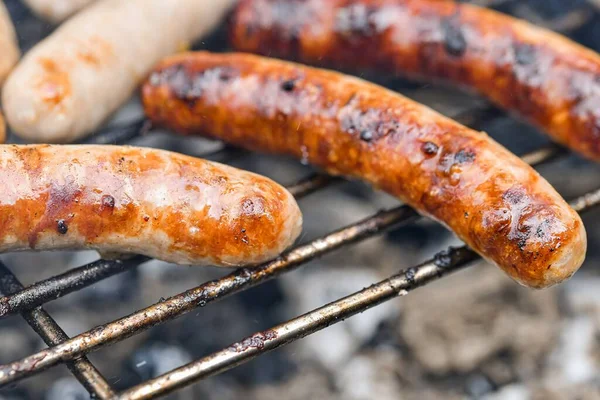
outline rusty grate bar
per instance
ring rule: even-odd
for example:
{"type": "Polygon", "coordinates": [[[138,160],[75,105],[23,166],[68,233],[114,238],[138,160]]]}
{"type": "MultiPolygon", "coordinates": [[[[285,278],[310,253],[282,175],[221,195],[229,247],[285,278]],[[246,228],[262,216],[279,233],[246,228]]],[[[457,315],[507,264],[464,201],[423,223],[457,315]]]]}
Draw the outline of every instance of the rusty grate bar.
{"type": "Polygon", "coordinates": [[[92,136],[86,138],[81,141],[82,144],[95,144],[102,145],[113,144],[117,145],[121,144],[125,144],[137,137],[142,136],[148,133],[152,127],[150,121],[144,118],[132,122],[132,123],[102,129],[92,136]]]}
{"type": "MultiPolygon", "coordinates": [[[[381,303],[406,294],[410,291],[466,267],[476,260],[481,260],[480,256],[465,246],[458,248],[453,248],[439,253],[431,259],[419,265],[402,271],[369,287],[272,328],[252,335],[224,349],[138,385],[122,393],[117,398],[123,400],[135,400],[148,399],[168,393],[202,379],[225,371],[255,358],[267,352],[307,336],[354,315],[365,311],[381,303]]],[[[584,212],[600,205],[600,188],[573,201],[571,205],[577,212],[584,212]]]]}
{"type": "MultiPolygon", "coordinates": [[[[44,350],[18,361],[0,367],[0,386],[26,377],[67,360],[98,349],[112,343],[123,340],[155,325],[180,316],[198,307],[202,307],[209,303],[246,289],[290,271],[309,261],[332,251],[342,246],[360,241],[418,216],[414,210],[407,206],[401,206],[385,211],[304,245],[299,246],[273,261],[253,269],[246,268],[240,269],[220,279],[211,281],[148,307],[122,318],[76,336],[64,343],[44,350]]],[[[527,162],[546,162],[561,154],[562,150],[555,145],[529,154],[522,158],[527,162]]]]}
{"type": "MultiPolygon", "coordinates": [[[[76,378],[92,396],[101,399],[108,399],[113,397],[115,393],[108,383],[100,373],[89,361],[84,355],[67,364],[67,366],[76,378]]],[[[25,320],[32,328],[44,341],[49,346],[57,345],[69,339],[67,335],[50,315],[42,308],[42,307],[38,307],[32,310],[23,312],[22,315],[25,320]]],[[[23,287],[15,275],[0,261],[0,293],[9,294],[23,290],[23,287]]]]}
{"type": "Polygon", "coordinates": [[[321,256],[342,246],[362,240],[386,229],[417,216],[416,212],[404,205],[394,209],[382,212],[377,215],[301,246],[297,247],[271,262],[257,268],[242,268],[218,280],[214,280],[152,305],[127,316],[78,335],[67,341],[34,354],[23,359],[0,367],[0,385],[2,386],[21,379],[60,363],[77,357],[85,353],[97,350],[107,345],[127,338],[151,327],[182,315],[196,308],[259,284],[296,268],[316,257],[321,256]]]}
{"type": "Polygon", "coordinates": [[[270,329],[256,333],[224,349],[136,386],[120,394],[117,398],[122,400],[147,399],[166,394],[201,379],[218,374],[255,358],[262,354],[302,338],[400,295],[405,295],[409,291],[460,269],[478,258],[477,254],[464,247],[457,249],[451,249],[433,259],[404,271],[374,285],[270,329]]]}
{"type": "Polygon", "coordinates": [[[343,181],[341,178],[333,177],[328,175],[320,174],[314,174],[299,181],[295,184],[286,188],[295,198],[299,199],[331,185],[343,181]]]}
{"type": "MultiPolygon", "coordinates": [[[[99,281],[134,268],[149,260],[146,256],[136,256],[130,259],[122,260],[99,260],[78,268],[73,269],[65,273],[34,284],[26,288],[0,298],[0,319],[49,302],[93,284],[99,281]]],[[[320,174],[314,174],[288,187],[289,192],[297,198],[302,198],[318,190],[340,181],[342,179],[320,174]]]]}
{"type": "Polygon", "coordinates": [[[26,288],[22,288],[12,294],[0,298],[0,318],[25,311],[33,308],[93,284],[99,281],[134,268],[150,259],[147,257],[141,256],[137,256],[130,259],[122,260],[99,260],[78,268],[73,269],[67,272],[34,284],[26,288]]]}

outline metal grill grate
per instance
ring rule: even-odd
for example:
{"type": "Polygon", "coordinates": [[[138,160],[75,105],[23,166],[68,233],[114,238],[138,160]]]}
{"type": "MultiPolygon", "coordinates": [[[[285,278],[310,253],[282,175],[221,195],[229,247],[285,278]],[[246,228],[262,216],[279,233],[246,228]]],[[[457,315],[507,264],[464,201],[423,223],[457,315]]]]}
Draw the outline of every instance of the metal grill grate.
{"type": "MultiPolygon", "coordinates": [[[[150,259],[142,256],[122,261],[100,260],[24,288],[7,266],[0,264],[0,319],[19,313],[50,347],[22,359],[0,367],[0,385],[6,385],[31,376],[48,368],[64,363],[92,396],[99,398],[144,399],[162,395],[209,376],[217,374],[261,355],[269,351],[304,337],[370,308],[466,267],[480,258],[466,247],[450,248],[421,264],[399,272],[378,283],[267,330],[256,333],[228,347],[117,394],[106,380],[88,360],[86,354],[140,333],[158,324],[163,324],[190,311],[262,283],[300,267],[309,261],[345,246],[349,246],[392,228],[419,218],[418,214],[408,206],[403,205],[378,213],[368,218],[294,248],[275,260],[253,269],[240,269],[220,279],[211,281],[159,302],[126,316],[70,338],[65,333],[42,307],[46,303],[87,287],[99,281],[134,268],[150,259]]],[[[141,120],[127,126],[107,129],[88,139],[86,143],[126,143],[149,130],[148,122],[141,120]]],[[[323,175],[313,175],[287,188],[298,199],[336,183],[339,179],[323,175]]],[[[566,153],[561,147],[549,146],[522,156],[529,164],[536,165],[552,161],[566,153]]],[[[470,127],[501,114],[496,109],[480,108],[455,117],[470,127]]],[[[585,22],[584,13],[577,9],[575,14],[563,15],[558,20],[545,24],[557,29],[575,29],[585,22]]],[[[585,212],[600,204],[600,188],[574,200],[571,204],[579,212],[585,212]]],[[[202,156],[221,161],[235,157],[237,150],[226,148],[202,156]]]]}

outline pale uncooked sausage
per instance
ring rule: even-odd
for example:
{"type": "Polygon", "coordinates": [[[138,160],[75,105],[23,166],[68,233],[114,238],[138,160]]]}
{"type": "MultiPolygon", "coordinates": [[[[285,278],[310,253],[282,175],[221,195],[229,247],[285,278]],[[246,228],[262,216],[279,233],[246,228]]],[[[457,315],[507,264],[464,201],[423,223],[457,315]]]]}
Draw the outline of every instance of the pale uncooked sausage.
{"type": "Polygon", "coordinates": [[[20,52],[13,23],[3,1],[0,1],[0,87],[1,87],[6,78],[17,62],[20,56],[20,52]]]}
{"type": "Polygon", "coordinates": [[[131,95],[137,85],[160,58],[183,49],[196,39],[211,31],[222,19],[234,0],[102,0],[91,5],[63,24],[57,30],[27,53],[7,81],[2,94],[5,116],[10,127],[20,136],[33,142],[63,143],[73,141],[93,131],[131,95]]]}
{"type": "Polygon", "coordinates": [[[24,0],[28,7],[32,9],[38,16],[54,24],[58,24],[96,0],[24,0]]]}

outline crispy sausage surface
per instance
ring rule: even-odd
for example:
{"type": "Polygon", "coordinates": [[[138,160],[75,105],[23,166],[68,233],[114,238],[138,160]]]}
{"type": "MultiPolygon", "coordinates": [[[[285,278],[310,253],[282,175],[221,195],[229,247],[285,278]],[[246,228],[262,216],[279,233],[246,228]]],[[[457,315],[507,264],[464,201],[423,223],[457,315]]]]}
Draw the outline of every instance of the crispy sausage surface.
{"type": "Polygon", "coordinates": [[[97,0],[25,0],[26,5],[30,8],[39,16],[52,23],[57,24],[61,22],[85,7],[89,4],[97,0]]]}
{"type": "Polygon", "coordinates": [[[310,64],[340,68],[349,72],[364,69],[430,80],[445,80],[476,91],[498,104],[541,128],[555,140],[593,160],[600,161],[600,55],[560,35],[506,15],[472,5],[436,0],[242,0],[232,20],[232,41],[236,49],[295,60],[310,64]]]}
{"type": "Polygon", "coordinates": [[[1,112],[0,113],[0,143],[5,143],[6,139],[6,126],[4,118],[1,112]]]}
{"type": "Polygon", "coordinates": [[[475,132],[425,107],[386,89],[359,79],[332,72],[246,54],[216,54],[198,52],[171,57],[160,64],[143,86],[143,101],[146,113],[155,123],[185,134],[199,134],[224,140],[253,150],[291,155],[325,169],[330,173],[360,178],[396,196],[421,212],[442,222],[482,256],[498,265],[513,278],[522,284],[538,288],[546,287],[570,277],[582,263],[586,250],[586,234],[581,219],[536,171],[483,133],[475,132]]]}
{"type": "Polygon", "coordinates": [[[274,258],[294,242],[300,232],[302,219],[296,202],[287,190],[265,177],[216,163],[165,151],[124,146],[72,145],[57,146],[47,145],[0,145],[0,172],[4,184],[0,196],[0,251],[75,249],[86,248],[98,250],[102,254],[142,254],[178,264],[233,266],[256,264],[274,258]]]}
{"type": "Polygon", "coordinates": [[[7,9],[2,1],[0,1],[0,87],[1,87],[6,78],[20,57],[20,51],[17,40],[15,29],[7,9]]]}
{"type": "Polygon", "coordinates": [[[7,81],[2,94],[5,116],[10,127],[20,136],[34,142],[57,143],[70,142],[91,132],[125,101],[129,98],[139,83],[162,57],[176,52],[210,31],[218,24],[234,0],[102,0],[91,5],[63,24],[58,29],[28,52],[7,81]]]}

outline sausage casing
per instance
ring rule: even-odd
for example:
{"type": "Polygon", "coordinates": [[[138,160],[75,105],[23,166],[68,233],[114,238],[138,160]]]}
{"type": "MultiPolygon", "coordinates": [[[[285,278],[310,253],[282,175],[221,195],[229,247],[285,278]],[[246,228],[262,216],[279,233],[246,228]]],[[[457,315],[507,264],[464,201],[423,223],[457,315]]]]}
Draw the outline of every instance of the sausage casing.
{"type": "Polygon", "coordinates": [[[572,275],[582,263],[586,249],[586,234],[581,219],[543,178],[528,165],[483,133],[475,132],[425,107],[386,89],[359,79],[332,72],[247,54],[216,54],[199,52],[170,57],[161,63],[143,86],[143,102],[147,116],[155,123],[185,134],[198,134],[221,139],[252,150],[291,155],[322,168],[330,173],[360,178],[401,199],[421,212],[442,222],[482,256],[498,265],[514,279],[525,285],[541,288],[557,283],[572,275]]]}
{"type": "Polygon", "coordinates": [[[5,143],[6,139],[6,126],[4,118],[1,112],[0,113],[0,143],[5,143]]]}
{"type": "Polygon", "coordinates": [[[96,249],[102,254],[141,254],[179,264],[234,266],[256,264],[274,258],[292,243],[300,233],[302,220],[297,203],[286,189],[265,177],[216,163],[165,151],[124,146],[74,145],[55,146],[49,145],[0,145],[0,171],[4,184],[0,196],[0,252],[29,250],[96,249]]]}
{"type": "Polygon", "coordinates": [[[28,7],[32,9],[36,14],[52,23],[57,24],[61,22],[85,7],[89,4],[97,0],[24,0],[28,7]]]}
{"type": "Polygon", "coordinates": [[[101,0],[89,6],[60,26],[49,36],[29,51],[11,74],[4,87],[2,97],[6,120],[15,133],[31,142],[54,143],[71,142],[92,132],[129,98],[139,83],[160,59],[190,45],[192,41],[210,32],[221,20],[234,0],[101,0]]]}
{"type": "Polygon", "coordinates": [[[14,26],[4,2],[0,1],[0,87],[1,87],[6,78],[19,59],[20,55],[20,50],[18,46],[17,38],[14,26]]]}
{"type": "Polygon", "coordinates": [[[472,5],[440,0],[305,0],[242,0],[232,19],[232,41],[236,49],[296,60],[309,64],[340,68],[350,72],[363,69],[433,81],[443,80],[474,90],[539,127],[557,141],[593,160],[600,162],[600,55],[560,35],[506,15],[472,5]]]}

